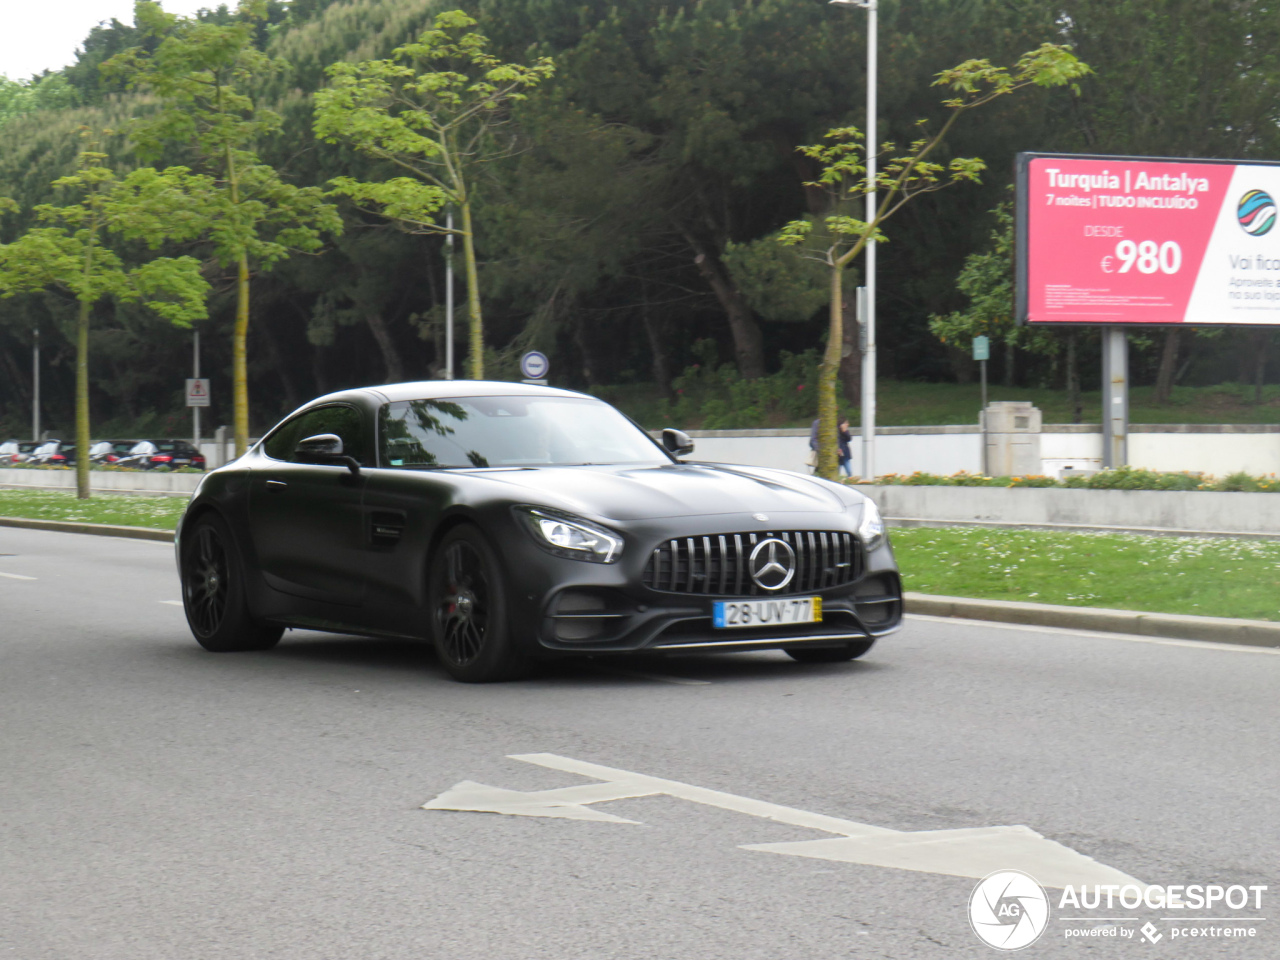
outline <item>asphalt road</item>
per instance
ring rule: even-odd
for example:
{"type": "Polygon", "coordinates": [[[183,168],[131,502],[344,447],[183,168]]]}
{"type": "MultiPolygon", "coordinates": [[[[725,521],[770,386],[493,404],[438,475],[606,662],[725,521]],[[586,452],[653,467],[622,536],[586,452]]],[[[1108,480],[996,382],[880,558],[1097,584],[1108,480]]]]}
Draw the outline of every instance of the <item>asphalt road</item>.
{"type": "Polygon", "coordinates": [[[938,958],[999,956],[970,930],[967,906],[975,879],[742,849],[743,845],[822,838],[815,831],[663,795],[593,805],[633,824],[420,809],[464,779],[524,792],[591,782],[508,756],[545,752],[903,832],[1021,824],[1146,883],[1268,884],[1261,908],[1194,915],[1252,917],[1253,939],[1174,939],[1169,911],[1092,912],[1155,921],[1159,944],[1115,936],[1069,941],[1059,907],[1028,956],[1267,957],[1279,956],[1280,781],[1275,754],[1280,655],[1267,651],[915,618],[858,663],[806,667],[775,652],[620,664],[564,663],[522,683],[473,687],[452,682],[420,646],[292,632],[270,653],[214,656],[198,649],[184,625],[170,547],[164,544],[0,528],[0,956],[32,960],[205,960],[209,958],[568,960],[606,958],[938,958]]]}

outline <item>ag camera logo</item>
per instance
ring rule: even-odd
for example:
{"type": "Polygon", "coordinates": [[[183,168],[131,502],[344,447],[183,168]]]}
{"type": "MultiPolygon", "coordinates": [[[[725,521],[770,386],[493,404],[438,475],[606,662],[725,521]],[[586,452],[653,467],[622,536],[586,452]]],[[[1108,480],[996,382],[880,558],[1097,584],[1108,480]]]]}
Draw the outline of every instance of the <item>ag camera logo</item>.
{"type": "Polygon", "coordinates": [[[1253,236],[1264,236],[1274,227],[1277,215],[1277,206],[1271,195],[1261,190],[1254,189],[1246,192],[1238,202],[1237,218],[1242,230],[1253,236]]]}
{"type": "Polygon", "coordinates": [[[971,926],[975,934],[986,944],[997,949],[1011,952],[1025,948],[1038,940],[1047,927],[1049,916],[1049,901],[1045,891],[1034,878],[1020,871],[1006,870],[990,874],[977,884],[969,899],[968,912],[971,926]]]}

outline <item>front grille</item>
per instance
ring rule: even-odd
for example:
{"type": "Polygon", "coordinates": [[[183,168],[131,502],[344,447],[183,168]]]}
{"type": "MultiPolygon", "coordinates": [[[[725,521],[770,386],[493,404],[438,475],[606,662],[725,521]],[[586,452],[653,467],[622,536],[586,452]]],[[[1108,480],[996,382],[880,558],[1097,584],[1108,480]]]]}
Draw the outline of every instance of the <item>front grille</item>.
{"type": "Polygon", "coordinates": [[[679,538],[666,541],[654,550],[645,569],[642,583],[654,590],[672,593],[733,596],[768,595],[772,596],[812,592],[853,582],[861,575],[862,557],[859,540],[851,533],[832,531],[789,531],[778,533],[742,533],[679,538]],[[748,562],[755,544],[770,538],[779,539],[789,544],[795,553],[796,571],[790,582],[781,590],[767,591],[758,586],[749,575],[748,562]]]}

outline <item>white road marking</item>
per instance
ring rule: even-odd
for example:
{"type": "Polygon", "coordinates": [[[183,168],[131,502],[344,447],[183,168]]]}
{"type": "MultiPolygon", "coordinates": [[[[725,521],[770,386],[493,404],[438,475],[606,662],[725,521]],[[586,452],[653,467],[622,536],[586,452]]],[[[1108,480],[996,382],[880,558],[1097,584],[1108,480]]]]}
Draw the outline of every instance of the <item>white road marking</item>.
{"type": "Polygon", "coordinates": [[[161,600],[157,603],[176,606],[181,607],[183,606],[183,602],[179,600],[161,600]]]}
{"type": "Polygon", "coordinates": [[[18,580],[28,581],[32,581],[38,578],[27,576],[4,572],[0,572],[0,577],[18,580]]]}
{"type": "Polygon", "coordinates": [[[971,627],[991,628],[1065,636],[1073,636],[1182,647],[1225,652],[1280,655],[1280,648],[1171,638],[1166,638],[1102,631],[1017,624],[1002,622],[918,614],[907,614],[906,619],[971,627]]]}
{"type": "Polygon", "coordinates": [[[838,836],[834,838],[807,841],[742,845],[743,849],[957,876],[979,878],[1001,869],[1022,869],[1050,888],[1089,883],[1146,884],[1047,838],[1023,825],[906,832],[865,824],[546,753],[510,756],[518,760],[603,782],[521,793],[465,780],[424,805],[422,809],[485,812],[512,815],[635,823],[591,808],[589,804],[649,796],[663,795],[838,836]]]}

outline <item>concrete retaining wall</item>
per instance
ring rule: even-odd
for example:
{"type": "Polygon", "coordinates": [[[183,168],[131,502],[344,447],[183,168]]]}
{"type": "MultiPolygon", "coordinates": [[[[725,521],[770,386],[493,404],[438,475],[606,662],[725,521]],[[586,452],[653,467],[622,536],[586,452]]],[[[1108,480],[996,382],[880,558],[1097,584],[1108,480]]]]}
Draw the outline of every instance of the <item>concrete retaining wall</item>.
{"type": "Polygon", "coordinates": [[[858,489],[873,499],[886,517],[904,526],[916,521],[986,525],[1015,525],[1217,534],[1236,534],[1280,537],[1280,493],[1231,493],[1192,491],[1131,491],[1037,488],[930,487],[857,485],[858,489]]]}
{"type": "MultiPolygon", "coordinates": [[[[1132,466],[1161,471],[1190,471],[1222,476],[1241,471],[1257,475],[1280,474],[1280,425],[1134,425],[1130,427],[1129,458],[1132,466]]],[[[950,475],[958,472],[981,473],[981,432],[976,425],[880,427],[876,435],[876,475],[922,472],[950,475]]],[[[755,430],[688,431],[697,448],[690,459],[777,467],[807,473],[808,431],[803,429],[755,430]]],[[[1058,476],[1063,467],[1101,469],[1102,437],[1100,425],[1046,425],[1041,434],[1041,475],[1058,476]]],[[[854,429],[853,469],[860,468],[860,435],[854,429]]]]}
{"type": "MultiPolygon", "coordinates": [[[[90,476],[91,491],[104,493],[117,492],[134,492],[187,495],[194,491],[203,475],[174,473],[91,471],[90,476]]],[[[75,488],[75,470],[0,469],[0,486],[65,489],[71,490],[75,488]]]]}

